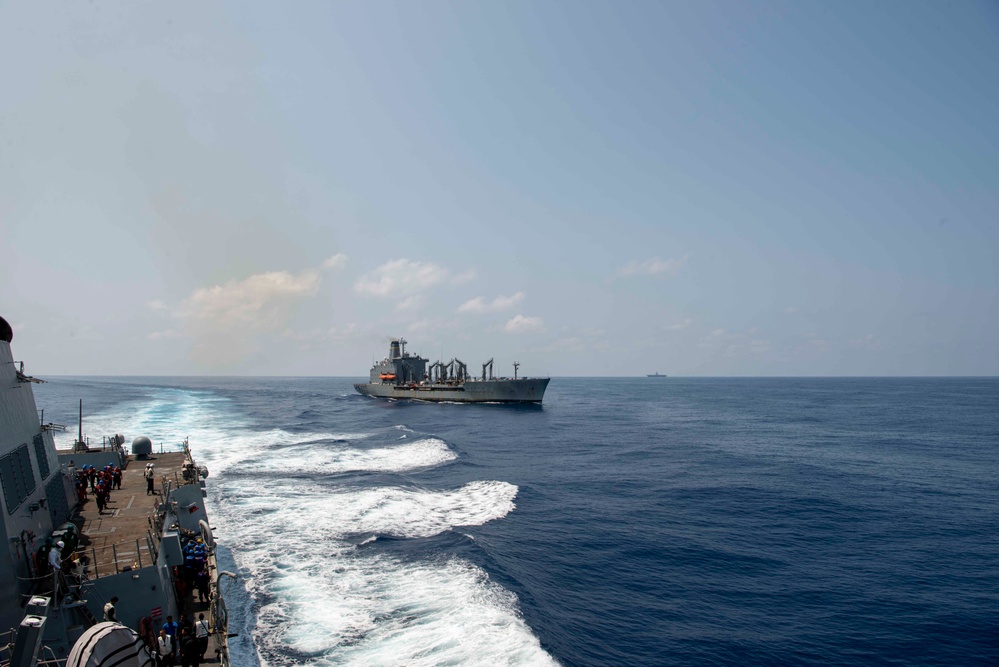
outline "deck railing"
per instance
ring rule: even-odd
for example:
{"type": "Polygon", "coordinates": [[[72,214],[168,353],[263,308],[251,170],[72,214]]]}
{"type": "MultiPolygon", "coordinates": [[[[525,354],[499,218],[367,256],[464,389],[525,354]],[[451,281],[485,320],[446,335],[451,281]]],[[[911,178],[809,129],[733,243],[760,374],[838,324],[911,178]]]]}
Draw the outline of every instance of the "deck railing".
{"type": "MultiPolygon", "coordinates": [[[[0,632],[0,667],[5,667],[9,665],[13,657],[14,648],[17,634],[17,628],[0,632]]],[[[50,647],[43,644],[37,661],[33,667],[64,667],[68,658],[58,658],[50,647]]]]}
{"type": "Polygon", "coordinates": [[[88,578],[93,579],[119,574],[126,571],[136,570],[155,563],[158,553],[158,545],[147,531],[145,538],[138,538],[131,542],[122,542],[99,548],[93,547],[79,550],[75,553],[85,555],[88,559],[88,578]]]}

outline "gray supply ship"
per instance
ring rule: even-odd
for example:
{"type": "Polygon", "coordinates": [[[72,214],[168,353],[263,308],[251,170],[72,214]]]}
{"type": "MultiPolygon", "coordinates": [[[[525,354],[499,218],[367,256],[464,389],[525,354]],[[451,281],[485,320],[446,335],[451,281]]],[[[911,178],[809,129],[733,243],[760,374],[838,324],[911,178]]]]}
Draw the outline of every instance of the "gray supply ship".
{"type": "Polygon", "coordinates": [[[42,381],[25,374],[23,362],[15,362],[11,351],[12,329],[0,316],[0,529],[5,547],[0,552],[0,667],[89,667],[93,665],[150,667],[155,664],[156,634],[168,616],[205,614],[208,634],[205,660],[225,667],[231,665],[228,652],[228,619],[223,590],[236,576],[219,570],[215,559],[215,541],[204,506],[206,468],[197,466],[185,440],[182,451],[154,454],[148,437],[135,437],[130,454],[125,451],[123,435],[107,435],[99,445],[90,443],[82,437],[82,402],[80,435],[71,450],[56,450],[53,433],[66,427],[44,422],[36,410],[32,385],[42,381]],[[189,583],[192,568],[199,569],[199,595],[193,597],[189,583]],[[120,475],[114,485],[100,470],[120,475]]]}
{"type": "Polygon", "coordinates": [[[356,390],[363,395],[382,398],[419,400],[441,402],[493,403],[541,403],[550,378],[518,378],[519,363],[514,363],[514,378],[493,377],[493,358],[482,365],[481,377],[470,376],[466,363],[454,358],[446,364],[440,361],[428,365],[428,359],[411,355],[405,351],[406,341],[402,338],[390,341],[389,356],[372,366],[369,383],[354,384],[356,390]]]}

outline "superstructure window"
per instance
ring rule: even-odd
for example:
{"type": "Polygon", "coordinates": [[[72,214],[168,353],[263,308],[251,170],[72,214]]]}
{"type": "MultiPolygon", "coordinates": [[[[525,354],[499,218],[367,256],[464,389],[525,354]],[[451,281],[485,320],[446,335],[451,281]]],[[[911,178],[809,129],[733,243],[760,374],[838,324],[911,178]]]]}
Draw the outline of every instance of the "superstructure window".
{"type": "Polygon", "coordinates": [[[50,471],[50,467],[46,449],[44,443],[43,435],[39,434],[34,437],[33,442],[41,480],[45,480],[48,476],[50,471]]]}
{"type": "Polygon", "coordinates": [[[8,514],[12,514],[35,488],[35,480],[31,466],[30,458],[27,444],[21,446],[0,458],[0,483],[2,483],[8,514]]]}

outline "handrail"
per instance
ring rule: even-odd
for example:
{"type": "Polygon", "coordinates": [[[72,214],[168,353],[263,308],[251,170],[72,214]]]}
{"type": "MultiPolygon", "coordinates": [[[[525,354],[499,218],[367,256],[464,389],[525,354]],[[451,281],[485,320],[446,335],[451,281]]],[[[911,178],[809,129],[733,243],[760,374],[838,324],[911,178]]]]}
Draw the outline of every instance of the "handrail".
{"type": "MultiPolygon", "coordinates": [[[[99,548],[90,546],[90,563],[94,570],[94,578],[100,578],[99,565],[112,566],[115,574],[144,567],[142,554],[145,549],[148,555],[148,564],[155,562],[155,556],[148,544],[142,544],[139,538],[134,538],[134,553],[118,554],[118,547],[126,545],[132,546],[133,542],[120,542],[99,548]],[[107,558],[108,549],[111,553],[111,557],[107,558]],[[100,550],[100,559],[97,555],[100,550]]],[[[102,576],[110,576],[108,573],[102,576]]]]}

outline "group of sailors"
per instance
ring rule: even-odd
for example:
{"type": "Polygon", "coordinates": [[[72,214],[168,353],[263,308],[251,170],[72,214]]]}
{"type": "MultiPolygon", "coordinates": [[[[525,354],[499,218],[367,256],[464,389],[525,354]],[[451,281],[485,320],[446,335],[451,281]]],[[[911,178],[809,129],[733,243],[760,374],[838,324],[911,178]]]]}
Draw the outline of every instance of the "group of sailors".
{"type": "Polygon", "coordinates": [[[175,581],[177,588],[178,599],[184,600],[187,592],[197,588],[199,601],[208,603],[209,597],[210,578],[207,564],[208,552],[201,536],[187,538],[183,546],[184,562],[183,567],[176,568],[175,581]]]}
{"type": "MultiPolygon", "coordinates": [[[[183,666],[197,667],[203,659],[208,646],[208,640],[211,630],[204,614],[200,614],[196,623],[182,613],[178,624],[170,615],[154,639],[148,635],[143,637],[158,660],[158,666],[169,667],[178,663],[183,666]]],[[[203,602],[209,601],[210,578],[208,572],[208,550],[201,537],[183,537],[184,566],[175,566],[172,571],[178,602],[183,605],[189,591],[193,596],[193,589],[197,587],[199,600],[203,602]]]]}
{"type": "Polygon", "coordinates": [[[157,667],[172,667],[179,662],[182,667],[199,667],[208,648],[209,638],[212,631],[204,613],[199,613],[197,621],[193,621],[185,614],[181,614],[180,621],[174,621],[173,616],[169,614],[157,633],[153,636],[151,624],[144,624],[140,629],[139,634],[150,653],[156,660],[157,667]]]}
{"type": "Polygon", "coordinates": [[[84,503],[88,497],[88,487],[94,495],[100,515],[109,504],[112,489],[121,489],[122,477],[121,467],[110,463],[101,469],[89,464],[85,464],[75,472],[75,485],[79,502],[84,503]]]}

